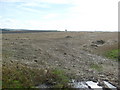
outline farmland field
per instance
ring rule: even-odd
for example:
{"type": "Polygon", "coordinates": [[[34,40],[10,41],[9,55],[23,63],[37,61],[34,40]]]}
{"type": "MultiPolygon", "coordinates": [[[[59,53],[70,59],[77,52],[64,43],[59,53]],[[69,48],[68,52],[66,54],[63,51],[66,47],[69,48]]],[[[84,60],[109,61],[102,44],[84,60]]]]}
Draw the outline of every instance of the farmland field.
{"type": "Polygon", "coordinates": [[[66,85],[67,82],[68,84],[69,80],[74,79],[80,81],[85,81],[89,80],[102,82],[103,81],[107,81],[118,87],[118,62],[117,57],[118,59],[118,52],[115,50],[118,50],[118,33],[116,32],[42,32],[34,33],[36,32],[33,33],[6,33],[2,34],[2,50],[3,82],[3,88],[7,88],[12,87],[16,88],[25,87],[33,87],[33,88],[39,85],[40,84],[44,84],[48,83],[54,85],[54,87],[68,87],[70,86],[66,85]],[[23,81],[26,80],[26,82],[23,81]]]}

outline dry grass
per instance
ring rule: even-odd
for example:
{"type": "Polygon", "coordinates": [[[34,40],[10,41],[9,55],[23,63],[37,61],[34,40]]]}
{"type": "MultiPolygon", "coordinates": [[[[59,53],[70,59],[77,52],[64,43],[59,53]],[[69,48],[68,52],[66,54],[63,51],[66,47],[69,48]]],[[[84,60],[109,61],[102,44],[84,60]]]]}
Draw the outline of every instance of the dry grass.
{"type": "Polygon", "coordinates": [[[62,88],[64,87],[68,87],[67,84],[69,80],[69,79],[62,70],[56,69],[36,69],[30,68],[26,66],[20,64],[18,65],[14,64],[10,64],[8,65],[3,65],[2,72],[3,75],[2,80],[2,86],[3,84],[2,88],[34,88],[38,85],[41,84],[52,85],[52,87],[62,88]]]}

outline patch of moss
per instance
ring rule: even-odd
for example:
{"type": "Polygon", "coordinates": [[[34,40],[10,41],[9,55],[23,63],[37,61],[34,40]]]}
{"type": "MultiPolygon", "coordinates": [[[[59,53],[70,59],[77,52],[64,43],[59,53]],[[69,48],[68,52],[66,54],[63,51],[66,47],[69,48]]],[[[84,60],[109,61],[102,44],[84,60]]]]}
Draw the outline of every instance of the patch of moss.
{"type": "Polygon", "coordinates": [[[116,49],[108,51],[105,53],[105,56],[111,59],[115,59],[115,60],[119,58],[120,54],[119,56],[120,52],[120,49],[116,49]]]}

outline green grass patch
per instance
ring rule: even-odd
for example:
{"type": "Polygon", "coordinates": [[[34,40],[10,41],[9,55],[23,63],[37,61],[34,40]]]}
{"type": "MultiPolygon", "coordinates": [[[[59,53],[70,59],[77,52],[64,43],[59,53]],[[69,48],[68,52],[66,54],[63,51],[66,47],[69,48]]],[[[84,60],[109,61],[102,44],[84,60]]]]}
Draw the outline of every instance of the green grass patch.
{"type": "Polygon", "coordinates": [[[53,88],[66,88],[70,86],[68,86],[69,78],[67,76],[67,75],[63,70],[57,69],[42,69],[30,68],[26,66],[19,64],[20,65],[16,64],[10,64],[6,65],[3,65],[2,70],[2,88],[33,88],[40,84],[52,85],[53,88]]]}
{"type": "Polygon", "coordinates": [[[105,54],[105,56],[111,59],[115,59],[115,60],[119,58],[119,53],[120,55],[119,51],[120,53],[120,49],[115,49],[113,50],[107,51],[105,54]]]}
{"type": "Polygon", "coordinates": [[[102,66],[97,64],[92,63],[90,67],[90,68],[94,69],[98,71],[102,71],[102,66]]]}

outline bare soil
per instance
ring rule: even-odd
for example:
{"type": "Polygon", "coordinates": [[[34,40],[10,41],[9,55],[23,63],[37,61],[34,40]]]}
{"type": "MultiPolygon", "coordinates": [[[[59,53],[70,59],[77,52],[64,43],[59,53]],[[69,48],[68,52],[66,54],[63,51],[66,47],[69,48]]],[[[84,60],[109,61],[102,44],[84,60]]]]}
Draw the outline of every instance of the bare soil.
{"type": "Polygon", "coordinates": [[[118,48],[118,33],[116,32],[40,32],[38,33],[17,33],[3,34],[2,37],[2,43],[3,61],[3,65],[9,65],[9,63],[17,62],[18,64],[20,63],[30,67],[39,68],[57,68],[65,70],[71,77],[81,81],[82,80],[88,80],[101,81],[106,80],[112,83],[113,85],[118,86],[118,62],[114,60],[106,58],[104,55],[105,52],[109,50],[116,49],[118,48]],[[105,42],[103,43],[95,43],[100,41],[102,41],[101,40],[105,42]]]}

